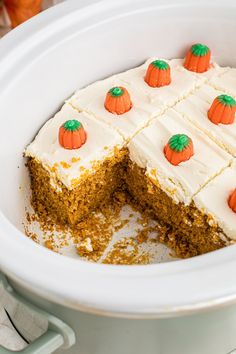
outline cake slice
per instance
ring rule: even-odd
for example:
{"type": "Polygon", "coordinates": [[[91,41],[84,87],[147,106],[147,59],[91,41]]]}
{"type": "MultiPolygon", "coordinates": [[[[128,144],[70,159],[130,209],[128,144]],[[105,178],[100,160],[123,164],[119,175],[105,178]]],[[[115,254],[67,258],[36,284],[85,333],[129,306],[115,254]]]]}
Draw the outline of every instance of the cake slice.
{"type": "MultiPolygon", "coordinates": [[[[182,238],[182,243],[191,245],[192,255],[206,252],[222,246],[222,240],[216,234],[207,221],[207,216],[195,205],[193,197],[213,179],[232,163],[232,157],[208,138],[205,134],[198,130],[178,113],[171,108],[163,115],[153,120],[150,125],[137,134],[128,145],[130,162],[128,166],[126,180],[127,186],[130,193],[144,211],[148,211],[161,221],[168,225],[174,233],[174,242],[178,242],[178,238],[182,238]],[[181,139],[193,146],[192,151],[187,160],[174,165],[176,161],[168,160],[165,155],[164,150],[168,144],[169,139],[181,135],[181,139]]],[[[177,156],[181,155],[178,151],[178,139],[172,142],[176,148],[177,156]]],[[[176,245],[168,240],[164,240],[172,246],[176,250],[176,245]]],[[[182,252],[180,256],[186,256],[191,254],[182,252]]],[[[173,233],[169,234],[173,237],[173,233]]]]}
{"type": "Polygon", "coordinates": [[[206,79],[204,77],[194,74],[183,67],[183,60],[181,59],[164,60],[162,59],[152,58],[147,60],[144,64],[139,67],[130,70],[125,72],[122,76],[123,80],[134,85],[139,88],[148,99],[155,105],[159,105],[163,104],[165,108],[172,107],[176,103],[182,99],[187,96],[203,83],[206,79]],[[147,84],[144,79],[149,65],[158,61],[160,62],[167,63],[169,66],[171,74],[171,82],[169,85],[165,85],[161,87],[152,87],[147,84]]]}
{"type": "Polygon", "coordinates": [[[49,215],[54,219],[64,224],[68,223],[73,224],[85,217],[99,206],[108,203],[114,191],[122,185],[123,167],[126,151],[123,147],[123,139],[115,130],[91,116],[85,113],[79,113],[68,104],[65,104],[60,111],[44,125],[32,143],[28,145],[25,151],[25,156],[28,157],[28,165],[31,177],[32,195],[32,200],[34,208],[39,215],[49,215]]]}
{"type": "Polygon", "coordinates": [[[181,113],[181,114],[195,126],[202,131],[219,145],[234,156],[236,156],[236,123],[232,121],[232,124],[216,124],[211,121],[208,117],[208,112],[215,98],[220,96],[225,95],[226,91],[220,90],[214,88],[208,84],[205,84],[191,95],[177,104],[174,109],[181,113]]]}
{"type": "Polygon", "coordinates": [[[220,68],[216,63],[215,65],[205,73],[199,74],[186,70],[183,65],[184,61],[183,59],[176,59],[166,60],[155,58],[150,58],[142,65],[136,68],[130,69],[122,74],[122,79],[130,85],[133,85],[138,88],[149,101],[155,106],[163,105],[166,107],[171,107],[178,102],[192,93],[207,80],[208,76],[218,75],[227,69],[220,68]],[[151,63],[159,63],[167,63],[170,69],[171,75],[171,84],[159,87],[150,87],[145,81],[146,72],[151,63]]]}
{"type": "Polygon", "coordinates": [[[232,210],[229,204],[229,199],[233,192],[236,193],[236,166],[234,162],[234,165],[224,170],[220,175],[215,178],[197,194],[194,198],[194,202],[198,209],[202,211],[207,217],[209,227],[214,228],[216,233],[220,235],[225,244],[230,244],[231,242],[236,240],[236,197],[234,203],[235,211],[232,210]]]}
{"type": "Polygon", "coordinates": [[[230,69],[227,67],[221,67],[215,62],[212,63],[207,71],[202,73],[198,73],[187,70],[184,66],[184,59],[180,58],[167,60],[165,59],[159,59],[154,57],[148,59],[145,63],[140,66],[127,71],[122,74],[122,79],[128,83],[134,85],[143,91],[144,95],[148,95],[152,102],[162,102],[166,106],[170,107],[183,98],[187,96],[198,87],[213,77],[219,77],[230,69]],[[144,80],[148,67],[152,62],[160,61],[168,64],[171,71],[171,84],[169,85],[154,88],[147,85],[144,80]]]}
{"type": "Polygon", "coordinates": [[[145,97],[140,89],[134,85],[131,85],[122,80],[122,75],[118,74],[104,80],[98,81],[76,92],[68,102],[76,109],[79,111],[84,111],[89,113],[98,119],[115,128],[126,140],[130,140],[134,134],[147,124],[151,118],[159,115],[164,111],[164,107],[162,104],[154,106],[147,97],[145,97]],[[122,114],[116,114],[109,111],[104,106],[107,95],[111,89],[120,87],[126,89],[130,96],[132,107],[126,112],[122,114]]]}

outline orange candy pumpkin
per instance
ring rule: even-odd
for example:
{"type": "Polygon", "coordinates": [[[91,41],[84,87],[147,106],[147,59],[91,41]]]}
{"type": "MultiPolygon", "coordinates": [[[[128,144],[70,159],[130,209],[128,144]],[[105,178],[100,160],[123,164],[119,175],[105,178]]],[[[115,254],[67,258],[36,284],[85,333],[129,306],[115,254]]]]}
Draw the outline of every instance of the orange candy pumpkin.
{"type": "Polygon", "coordinates": [[[149,65],[144,79],[147,84],[152,87],[161,87],[170,84],[171,80],[170,72],[170,68],[168,63],[162,60],[156,60],[149,64],[149,65]]]}
{"type": "Polygon", "coordinates": [[[227,124],[231,124],[234,122],[235,118],[236,106],[236,102],[233,97],[226,95],[222,94],[224,95],[217,96],[214,100],[209,110],[208,111],[208,117],[211,122],[215,124],[220,124],[218,123],[227,124]]]}
{"type": "Polygon", "coordinates": [[[59,129],[59,135],[58,137],[60,145],[64,148],[69,150],[76,149],[80,148],[86,141],[87,139],[87,135],[81,123],[77,120],[67,120],[59,129]]]}
{"type": "Polygon", "coordinates": [[[130,96],[128,91],[123,87],[113,87],[107,93],[104,105],[106,109],[107,110],[111,113],[119,115],[123,114],[127,112],[132,108],[132,104],[130,96]]]}
{"type": "Polygon", "coordinates": [[[193,45],[188,52],[185,59],[184,66],[187,70],[199,73],[202,73],[206,71],[210,68],[210,62],[211,54],[210,50],[206,45],[200,44],[199,43],[193,45]]]}
{"type": "Polygon", "coordinates": [[[236,187],[233,192],[230,195],[228,200],[228,204],[231,209],[236,213],[236,187]]]}
{"type": "Polygon", "coordinates": [[[176,166],[180,164],[182,162],[184,162],[188,160],[192,157],[194,153],[193,144],[192,140],[186,135],[184,134],[176,134],[171,137],[168,142],[165,146],[164,149],[164,153],[166,158],[171,164],[176,166]]]}
{"type": "Polygon", "coordinates": [[[41,10],[42,0],[4,0],[4,3],[11,21],[12,28],[13,28],[32,17],[39,13],[41,10]]]}

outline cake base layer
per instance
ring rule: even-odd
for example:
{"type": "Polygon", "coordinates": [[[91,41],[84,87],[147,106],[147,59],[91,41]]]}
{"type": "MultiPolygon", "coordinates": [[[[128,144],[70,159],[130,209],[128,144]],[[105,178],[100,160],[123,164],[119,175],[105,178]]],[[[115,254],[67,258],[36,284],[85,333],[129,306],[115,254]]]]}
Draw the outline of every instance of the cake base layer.
{"type": "Polygon", "coordinates": [[[218,226],[210,222],[209,217],[196,208],[194,204],[187,206],[181,203],[177,204],[151,179],[145,175],[145,170],[139,167],[128,158],[128,151],[125,149],[115,151],[112,157],[107,158],[75,188],[71,190],[68,189],[58,181],[61,191],[58,192],[52,185],[50,181],[50,173],[38,162],[31,157],[28,161],[28,165],[31,177],[32,203],[34,209],[40,218],[46,219],[49,218],[56,223],[63,225],[74,225],[83,220],[92,212],[102,207],[116,202],[113,197],[116,190],[121,190],[126,193],[128,198],[139,211],[146,216],[149,216],[157,220],[160,224],[159,241],[173,249],[178,257],[186,258],[198,255],[225,247],[227,238],[218,226]]]}
{"type": "Polygon", "coordinates": [[[129,161],[127,166],[126,179],[127,190],[131,195],[140,211],[145,213],[158,220],[162,225],[166,225],[168,232],[165,232],[163,237],[160,236],[160,241],[166,244],[175,251],[178,257],[185,258],[198,255],[222,248],[226,244],[222,239],[223,232],[217,225],[209,223],[208,216],[196,208],[193,203],[187,207],[182,203],[177,204],[157,185],[145,174],[145,170],[137,166],[136,164],[129,161]]]}
{"type": "Polygon", "coordinates": [[[124,169],[126,165],[127,152],[126,149],[119,150],[117,149],[112,157],[107,158],[88,175],[84,177],[79,185],[75,188],[71,190],[67,189],[60,181],[56,181],[61,191],[56,190],[51,184],[49,172],[38,162],[33,158],[28,158],[28,166],[31,178],[32,200],[32,205],[38,216],[45,219],[49,217],[55,222],[66,225],[67,224],[73,225],[87,216],[101,206],[110,203],[113,193],[118,189],[124,188],[124,169]]]}

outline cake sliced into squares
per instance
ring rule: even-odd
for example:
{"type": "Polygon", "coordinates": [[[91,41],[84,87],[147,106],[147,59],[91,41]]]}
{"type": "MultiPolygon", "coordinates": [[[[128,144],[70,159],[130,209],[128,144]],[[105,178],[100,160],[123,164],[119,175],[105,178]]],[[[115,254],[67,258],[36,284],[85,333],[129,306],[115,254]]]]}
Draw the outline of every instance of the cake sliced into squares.
{"type": "Polygon", "coordinates": [[[232,96],[236,98],[236,68],[231,68],[227,70],[223,75],[212,77],[208,84],[212,85],[215,88],[219,90],[221,90],[232,96]]]}
{"type": "Polygon", "coordinates": [[[236,153],[236,129],[235,116],[236,106],[235,95],[236,69],[223,68],[211,62],[209,47],[198,43],[190,47],[185,59],[164,60],[153,58],[146,61],[143,65],[94,83],[83,89],[78,90],[67,102],[58,113],[43,126],[34,140],[25,150],[31,177],[32,201],[35,211],[46,220],[50,216],[56,223],[73,225],[86,218],[101,207],[115,202],[114,193],[119,190],[126,193],[129,201],[133,200],[140,211],[159,220],[159,226],[163,226],[164,232],[159,235],[160,240],[175,250],[178,256],[185,257],[197,255],[220,248],[236,239],[235,217],[236,209],[235,161],[236,153]]]}
{"type": "Polygon", "coordinates": [[[201,130],[206,134],[220,146],[226,150],[234,156],[236,156],[236,122],[234,121],[230,124],[224,124],[222,123],[216,124],[209,119],[208,114],[214,100],[218,97],[222,97],[224,101],[226,98],[225,105],[229,107],[230,101],[235,108],[236,103],[232,97],[231,101],[229,96],[225,95],[225,91],[218,90],[207,84],[205,84],[191,95],[177,104],[174,109],[181,113],[182,115],[194,125],[201,130]]]}
{"type": "MultiPolygon", "coordinates": [[[[73,107],[79,111],[85,111],[93,115],[98,119],[102,120],[116,128],[122,134],[126,140],[129,140],[154,117],[158,116],[166,109],[172,106],[194,91],[206,81],[206,77],[187,70],[183,67],[183,59],[163,60],[153,59],[148,59],[146,63],[140,66],[118,74],[104,80],[95,82],[83,89],[77,91],[68,101],[73,107]],[[114,87],[123,87],[129,92],[132,104],[131,109],[122,114],[115,114],[107,110],[104,106],[107,93],[114,87]],[[164,71],[168,68],[170,69],[170,82],[160,84],[165,86],[151,87],[145,80],[145,76],[147,72],[148,68],[151,63],[155,63],[157,68],[164,71]]],[[[223,69],[215,65],[214,72],[216,74],[220,73],[223,69]]]]}
{"type": "MultiPolygon", "coordinates": [[[[193,249],[193,253],[199,254],[222,246],[222,240],[216,235],[215,230],[209,226],[206,215],[195,205],[193,198],[200,190],[232,163],[232,156],[222,149],[173,109],[169,109],[164,115],[153,120],[150,124],[134,137],[128,146],[130,160],[127,171],[126,181],[129,192],[144,210],[149,210],[162,222],[168,225],[175,234],[175,243],[179,236],[193,249]],[[165,150],[167,146],[176,149],[175,156],[181,156],[181,143],[186,144],[183,149],[191,146],[190,154],[186,160],[175,165],[176,161],[168,160],[165,150]]],[[[174,244],[170,245],[175,248],[174,244]]]]}
{"type": "Polygon", "coordinates": [[[101,205],[109,201],[114,191],[121,186],[123,167],[126,152],[123,148],[123,139],[115,130],[86,113],[79,113],[68,104],[65,104],[60,111],[43,126],[34,140],[25,150],[25,156],[28,157],[28,162],[31,178],[33,206],[38,214],[46,213],[58,221],[64,224],[68,223],[73,224],[87,215],[101,205]]]}
{"type": "Polygon", "coordinates": [[[211,77],[220,75],[228,69],[222,68],[215,64],[211,64],[210,69],[203,73],[198,73],[185,69],[183,59],[161,60],[163,59],[150,58],[143,65],[112,76],[106,79],[93,83],[85,88],[78,90],[68,101],[73,107],[79,111],[85,111],[93,115],[98,119],[102,120],[117,129],[127,141],[129,140],[153,118],[163,113],[165,109],[173,106],[193,92],[211,77]],[[131,103],[130,109],[120,113],[108,110],[104,105],[108,93],[114,88],[121,88],[126,89],[130,95],[131,103]],[[155,83],[149,81],[148,77],[150,72],[154,78],[155,83]],[[169,79],[163,81],[161,78],[167,74],[169,75],[169,79]],[[160,82],[155,82],[159,76],[160,82]]]}
{"type": "Polygon", "coordinates": [[[142,91],[137,87],[133,85],[130,85],[121,79],[122,75],[118,74],[104,80],[98,81],[76,92],[68,102],[76,109],[79,111],[85,111],[92,115],[98,119],[115,128],[127,141],[139,130],[148,123],[151,118],[160,114],[164,111],[164,107],[162,104],[154,106],[147,97],[144,96],[142,91]],[[107,94],[119,96],[119,88],[123,88],[127,90],[130,96],[131,106],[129,110],[121,114],[117,114],[109,111],[104,106],[107,94]]]}
{"type": "Polygon", "coordinates": [[[234,165],[224,170],[220,175],[215,178],[197,194],[194,198],[194,203],[204,214],[208,215],[208,222],[210,226],[215,228],[221,234],[222,240],[223,238],[227,244],[232,240],[236,241],[236,166],[234,162],[234,165]],[[234,192],[234,201],[231,206],[229,200],[231,196],[233,197],[234,192]]]}

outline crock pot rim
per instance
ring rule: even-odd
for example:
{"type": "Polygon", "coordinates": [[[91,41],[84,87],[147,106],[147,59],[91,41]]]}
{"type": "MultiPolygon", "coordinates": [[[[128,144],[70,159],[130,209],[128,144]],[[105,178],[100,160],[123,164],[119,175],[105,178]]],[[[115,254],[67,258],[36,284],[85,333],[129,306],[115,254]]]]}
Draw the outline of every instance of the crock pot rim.
{"type": "MultiPolygon", "coordinates": [[[[0,256],[0,264],[3,270],[11,277],[19,281],[27,287],[33,288],[40,294],[51,297],[55,301],[60,302],[68,306],[94,311],[110,312],[119,314],[124,313],[136,315],[163,315],[197,310],[236,299],[236,284],[234,284],[234,270],[236,255],[236,247],[232,246],[206,255],[172,263],[157,264],[146,266],[109,266],[98,264],[94,264],[65,257],[61,260],[61,256],[53,253],[32,242],[24,236],[8,221],[4,215],[0,213],[0,235],[2,252],[0,256]],[[137,294],[135,299],[131,287],[137,287],[140,291],[144,286],[147,291],[154,292],[151,296],[137,294]],[[160,290],[164,288],[175,292],[175,299],[170,300],[164,297],[160,290]],[[215,279],[208,289],[196,297],[196,289],[204,289],[210,278],[215,279]],[[187,281],[189,274],[195,277],[197,284],[191,290],[187,281]],[[180,288],[185,297],[181,302],[177,294],[180,288]],[[171,281],[179,285],[172,290],[171,281]],[[103,288],[98,286],[98,279],[103,284],[103,288]],[[39,267],[43,268],[43,272],[39,273],[39,267]],[[57,280],[59,270],[61,279],[57,280]],[[14,240],[8,236],[14,234],[14,240]],[[20,252],[14,260],[16,252],[20,252]],[[220,269],[221,276],[216,272],[220,269]],[[61,284],[66,285],[63,289],[61,284]]],[[[74,0],[62,4],[44,13],[24,24],[6,36],[0,43],[0,52],[5,53],[0,60],[3,64],[8,54],[14,54],[23,43],[16,47],[11,46],[15,41],[15,37],[21,38],[24,42],[40,30],[41,19],[53,26],[53,20],[57,21],[59,16],[66,16],[73,10],[80,10],[80,16],[85,15],[90,16],[88,8],[97,11],[101,11],[98,5],[111,6],[111,2],[104,0],[89,6],[81,5],[74,0]]],[[[187,0],[177,2],[171,1],[175,6],[187,4],[187,0]]],[[[228,0],[223,3],[233,7],[233,1],[228,0]]],[[[119,7],[125,6],[127,1],[119,1],[119,7]]],[[[160,2],[164,7],[164,0],[160,2]]],[[[135,0],[129,0],[130,4],[135,0]]]]}

